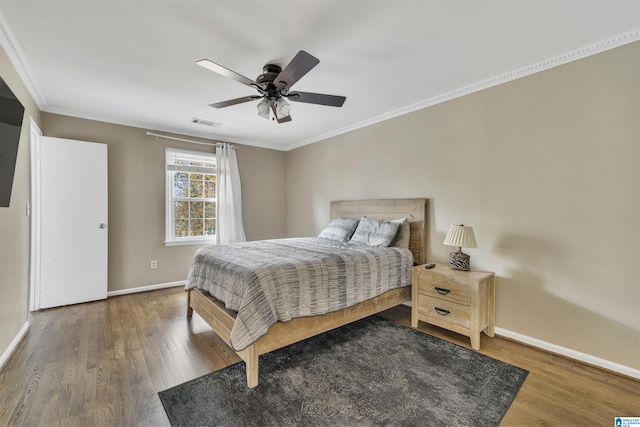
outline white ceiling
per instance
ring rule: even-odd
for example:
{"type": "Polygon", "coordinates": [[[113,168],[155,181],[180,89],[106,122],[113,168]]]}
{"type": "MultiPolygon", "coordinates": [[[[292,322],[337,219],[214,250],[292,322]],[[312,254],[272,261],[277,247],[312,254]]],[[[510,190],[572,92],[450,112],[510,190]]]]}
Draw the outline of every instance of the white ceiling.
{"type": "Polygon", "coordinates": [[[1,41],[42,110],[51,112],[163,131],[286,150],[518,77],[626,43],[640,39],[640,0],[619,0],[315,0],[207,0],[0,0],[1,41]],[[294,85],[294,90],[347,96],[342,109],[292,102],[292,122],[280,124],[257,116],[256,101],[216,110],[207,104],[257,93],[253,89],[195,65],[196,60],[207,58],[254,80],[268,61],[285,66],[300,49],[317,57],[321,63],[294,85]],[[220,123],[219,128],[192,124],[192,117],[220,123]]]}

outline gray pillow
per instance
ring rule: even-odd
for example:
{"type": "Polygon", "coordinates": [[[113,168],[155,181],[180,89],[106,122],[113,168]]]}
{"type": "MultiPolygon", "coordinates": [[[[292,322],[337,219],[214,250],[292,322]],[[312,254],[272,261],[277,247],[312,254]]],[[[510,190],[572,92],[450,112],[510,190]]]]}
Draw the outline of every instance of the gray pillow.
{"type": "Polygon", "coordinates": [[[352,243],[380,247],[387,247],[394,239],[399,229],[401,224],[397,222],[373,219],[365,216],[361,218],[355,231],[350,241],[352,243]]]}
{"type": "Polygon", "coordinates": [[[396,236],[391,245],[391,246],[398,247],[409,248],[410,238],[410,225],[409,221],[405,218],[396,219],[391,222],[397,222],[401,224],[398,232],[396,236]]]}
{"type": "Polygon", "coordinates": [[[336,218],[329,223],[320,233],[317,237],[342,242],[348,241],[358,224],[358,220],[350,218],[336,218]]]}

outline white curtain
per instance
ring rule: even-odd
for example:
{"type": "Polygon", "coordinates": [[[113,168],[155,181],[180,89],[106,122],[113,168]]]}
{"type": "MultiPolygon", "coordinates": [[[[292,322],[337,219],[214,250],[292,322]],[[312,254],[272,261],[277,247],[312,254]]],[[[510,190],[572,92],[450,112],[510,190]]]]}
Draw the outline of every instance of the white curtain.
{"type": "Polygon", "coordinates": [[[246,241],[242,217],[242,207],[241,184],[237,163],[237,159],[235,151],[235,147],[229,144],[219,144],[216,149],[217,185],[217,217],[216,244],[226,244],[246,241]]]}

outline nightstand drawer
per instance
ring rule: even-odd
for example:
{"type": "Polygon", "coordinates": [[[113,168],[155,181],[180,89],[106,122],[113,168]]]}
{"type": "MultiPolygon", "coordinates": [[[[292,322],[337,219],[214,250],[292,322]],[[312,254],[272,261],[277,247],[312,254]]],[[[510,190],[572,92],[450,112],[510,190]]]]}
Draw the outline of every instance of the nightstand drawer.
{"type": "Polygon", "coordinates": [[[438,299],[428,298],[429,299],[420,300],[418,311],[421,316],[426,316],[441,322],[446,322],[458,325],[468,329],[470,325],[471,312],[470,307],[438,299]]]}
{"type": "Polygon", "coordinates": [[[467,274],[460,274],[461,270],[456,270],[450,269],[448,266],[444,268],[437,267],[430,269],[423,268],[417,271],[420,280],[429,282],[432,281],[443,283],[458,284],[464,286],[470,286],[477,282],[478,274],[482,275],[482,273],[477,271],[463,271],[467,274]]]}
{"type": "Polygon", "coordinates": [[[469,286],[453,282],[428,281],[428,282],[421,281],[421,283],[418,291],[420,295],[432,298],[435,298],[468,306],[471,306],[471,290],[469,286]]]}

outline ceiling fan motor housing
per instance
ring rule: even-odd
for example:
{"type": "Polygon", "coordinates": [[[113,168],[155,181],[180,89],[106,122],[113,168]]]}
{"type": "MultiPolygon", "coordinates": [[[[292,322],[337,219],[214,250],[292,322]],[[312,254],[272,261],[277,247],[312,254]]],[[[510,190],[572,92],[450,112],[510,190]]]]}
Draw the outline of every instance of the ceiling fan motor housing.
{"type": "Polygon", "coordinates": [[[275,78],[279,75],[282,70],[280,66],[273,64],[266,64],[263,68],[263,74],[259,75],[256,79],[256,83],[258,83],[268,97],[278,97],[280,94],[280,92],[273,82],[275,78]]]}

